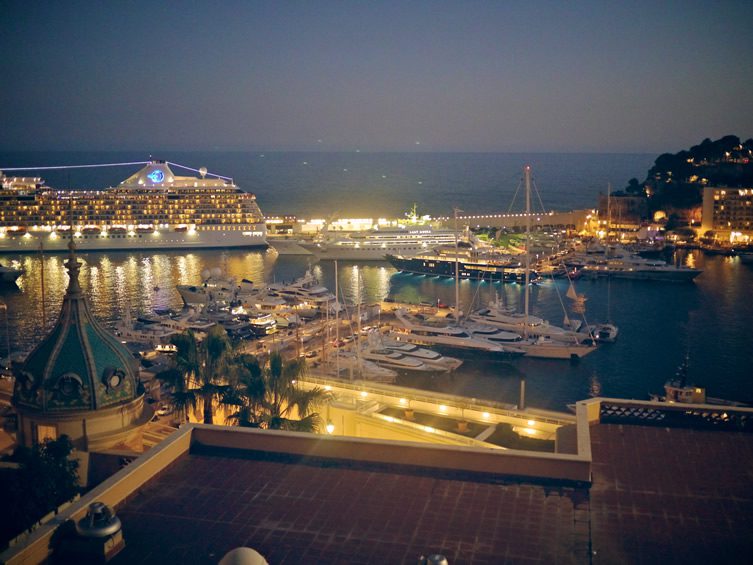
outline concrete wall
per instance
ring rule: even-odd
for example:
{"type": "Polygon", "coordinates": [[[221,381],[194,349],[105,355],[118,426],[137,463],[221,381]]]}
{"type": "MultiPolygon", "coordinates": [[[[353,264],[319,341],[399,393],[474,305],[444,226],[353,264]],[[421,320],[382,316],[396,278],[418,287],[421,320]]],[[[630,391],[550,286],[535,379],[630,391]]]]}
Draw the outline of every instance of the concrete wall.
{"type": "Polygon", "coordinates": [[[200,425],[194,427],[194,441],[202,445],[235,449],[251,449],[276,453],[369,463],[407,465],[451,471],[478,473],[581,482],[590,480],[590,461],[577,455],[563,455],[513,450],[504,450],[457,446],[448,446],[398,441],[388,443],[380,440],[324,436],[286,432],[200,425]]]}

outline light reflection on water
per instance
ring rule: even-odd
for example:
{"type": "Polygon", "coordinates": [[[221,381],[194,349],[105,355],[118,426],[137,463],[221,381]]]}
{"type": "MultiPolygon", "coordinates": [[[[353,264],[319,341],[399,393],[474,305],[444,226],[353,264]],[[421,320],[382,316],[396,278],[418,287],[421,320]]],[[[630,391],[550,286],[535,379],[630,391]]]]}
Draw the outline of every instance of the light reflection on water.
{"type": "MultiPolygon", "coordinates": [[[[95,316],[110,326],[129,308],[132,315],[168,308],[179,309],[183,304],[175,287],[179,284],[198,284],[211,272],[225,273],[236,280],[247,279],[258,283],[295,280],[309,269],[328,287],[334,291],[334,267],[333,263],[311,264],[311,257],[279,257],[274,251],[203,251],[189,253],[171,252],[144,254],[137,252],[90,253],[77,256],[81,266],[79,280],[95,316]]],[[[27,350],[50,330],[58,315],[69,277],[64,266],[68,255],[44,255],[44,276],[41,256],[35,253],[7,263],[23,267],[27,273],[18,280],[18,288],[8,287],[2,289],[3,297],[9,304],[12,349],[27,350]],[[44,302],[46,317],[42,310],[42,281],[44,277],[44,302]]],[[[390,278],[394,270],[385,264],[364,265],[342,264],[339,272],[341,299],[348,303],[379,301],[388,295],[390,278]]]]}
{"type": "MultiPolygon", "coordinates": [[[[753,285],[753,269],[735,258],[709,257],[692,253],[678,255],[678,261],[705,270],[693,284],[655,284],[638,281],[577,281],[577,292],[587,295],[586,316],[590,324],[611,317],[621,327],[618,343],[604,346],[578,363],[527,359],[491,359],[470,355],[455,375],[401,378],[401,384],[512,403],[518,400],[520,377],[526,376],[529,405],[563,410],[564,404],[597,394],[644,399],[649,392],[660,392],[664,381],[672,376],[687,352],[690,356],[690,379],[706,387],[712,396],[753,400],[753,381],[749,374],[749,358],[753,345],[753,303],[748,296],[753,285]],[[607,295],[611,296],[611,312],[607,312],[607,295]]],[[[179,308],[183,305],[174,285],[200,283],[203,272],[217,268],[238,280],[246,278],[256,282],[291,281],[310,269],[331,291],[335,291],[333,262],[316,263],[305,256],[279,256],[273,251],[217,250],[212,251],[147,253],[131,252],[91,253],[79,256],[82,266],[80,280],[95,316],[110,326],[129,308],[132,315],[160,308],[179,308]]],[[[37,343],[55,322],[68,280],[64,255],[44,256],[46,330],[43,326],[41,291],[42,272],[40,255],[34,254],[2,259],[27,270],[16,288],[4,287],[0,294],[8,304],[11,349],[22,351],[37,343]]],[[[452,280],[396,273],[388,264],[339,262],[339,288],[345,303],[373,303],[391,295],[396,301],[455,304],[455,288],[452,280]]],[[[523,310],[523,286],[462,281],[459,287],[461,307],[482,305],[497,299],[511,307],[523,310]]],[[[545,281],[531,289],[531,313],[560,325],[567,288],[566,281],[545,281]]]]}

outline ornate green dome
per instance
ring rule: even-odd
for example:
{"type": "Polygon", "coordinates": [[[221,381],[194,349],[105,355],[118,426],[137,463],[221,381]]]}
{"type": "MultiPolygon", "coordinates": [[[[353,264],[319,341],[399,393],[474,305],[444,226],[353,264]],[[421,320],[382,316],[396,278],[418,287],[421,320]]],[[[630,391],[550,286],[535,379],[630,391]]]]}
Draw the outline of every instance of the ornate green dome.
{"type": "Polygon", "coordinates": [[[126,348],[93,318],[78,281],[80,265],[74,254],[75,246],[71,240],[69,258],[66,263],[70,278],[59,318],[53,330],[30,354],[16,374],[14,401],[16,406],[48,412],[64,412],[99,409],[129,402],[138,396],[138,364],[126,348]]]}

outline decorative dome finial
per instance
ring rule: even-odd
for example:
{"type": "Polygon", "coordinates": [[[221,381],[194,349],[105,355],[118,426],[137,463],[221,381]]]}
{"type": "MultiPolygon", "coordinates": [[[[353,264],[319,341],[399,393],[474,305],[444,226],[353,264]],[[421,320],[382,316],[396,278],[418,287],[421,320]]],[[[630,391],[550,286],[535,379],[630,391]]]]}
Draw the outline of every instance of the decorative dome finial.
{"type": "Polygon", "coordinates": [[[69,284],[67,290],[68,294],[77,294],[81,292],[81,288],[79,282],[79,274],[81,263],[77,260],[75,252],[76,248],[72,233],[68,244],[69,254],[68,260],[65,263],[69,273],[69,284]]]}

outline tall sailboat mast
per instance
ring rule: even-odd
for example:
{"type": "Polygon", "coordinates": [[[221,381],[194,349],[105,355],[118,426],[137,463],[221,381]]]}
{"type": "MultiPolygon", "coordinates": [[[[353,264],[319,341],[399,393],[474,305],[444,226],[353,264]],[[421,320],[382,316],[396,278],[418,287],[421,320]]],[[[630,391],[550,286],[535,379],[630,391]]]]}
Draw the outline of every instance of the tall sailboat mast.
{"type": "Polygon", "coordinates": [[[455,320],[458,324],[460,320],[459,288],[459,260],[458,237],[458,214],[459,210],[456,206],[454,209],[454,230],[455,252],[455,320]]]}
{"type": "Polygon", "coordinates": [[[605,236],[605,240],[609,243],[609,235],[611,227],[611,183],[608,183],[607,192],[607,224],[605,236]]]}
{"type": "Polygon", "coordinates": [[[526,227],[525,250],[525,287],[524,304],[525,324],[524,337],[528,338],[529,299],[530,299],[530,240],[531,222],[531,215],[530,210],[531,204],[530,200],[531,190],[531,168],[529,164],[524,167],[524,174],[526,193],[526,227]]]}
{"type": "Polygon", "coordinates": [[[335,356],[336,374],[338,378],[340,377],[339,366],[340,351],[339,332],[340,327],[339,312],[340,306],[339,301],[338,263],[336,259],[334,262],[335,280],[335,337],[336,341],[335,342],[337,349],[335,356]]]}

